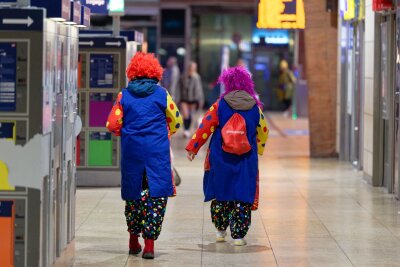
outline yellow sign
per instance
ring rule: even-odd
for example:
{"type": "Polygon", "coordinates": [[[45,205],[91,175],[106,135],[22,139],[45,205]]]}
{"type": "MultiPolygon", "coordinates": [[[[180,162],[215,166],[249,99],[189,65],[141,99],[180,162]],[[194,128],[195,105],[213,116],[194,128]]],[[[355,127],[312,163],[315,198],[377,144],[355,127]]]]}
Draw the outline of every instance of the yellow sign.
{"type": "Polygon", "coordinates": [[[355,18],[356,14],[355,4],[355,0],[347,0],[346,3],[346,9],[343,16],[344,20],[351,20],[355,18]]]}
{"type": "Polygon", "coordinates": [[[358,20],[362,20],[365,19],[365,0],[359,0],[358,5],[358,20]]]}
{"type": "Polygon", "coordinates": [[[258,8],[258,17],[257,28],[276,29],[305,29],[305,18],[304,5],[303,0],[260,0],[258,8]]]}
{"type": "Polygon", "coordinates": [[[14,187],[10,185],[8,180],[9,178],[8,173],[8,169],[6,165],[3,161],[0,160],[0,190],[15,190],[15,188],[14,187]]]}

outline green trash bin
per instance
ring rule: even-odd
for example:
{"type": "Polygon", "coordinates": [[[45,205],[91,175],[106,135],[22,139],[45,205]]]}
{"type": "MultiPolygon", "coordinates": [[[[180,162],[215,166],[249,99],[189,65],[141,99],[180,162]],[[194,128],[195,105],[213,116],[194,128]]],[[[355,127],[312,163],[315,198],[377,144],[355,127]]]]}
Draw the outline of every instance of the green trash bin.
{"type": "Polygon", "coordinates": [[[111,133],[103,132],[91,132],[90,134],[89,143],[88,166],[94,167],[95,166],[113,166],[112,153],[113,143],[111,133]]]}

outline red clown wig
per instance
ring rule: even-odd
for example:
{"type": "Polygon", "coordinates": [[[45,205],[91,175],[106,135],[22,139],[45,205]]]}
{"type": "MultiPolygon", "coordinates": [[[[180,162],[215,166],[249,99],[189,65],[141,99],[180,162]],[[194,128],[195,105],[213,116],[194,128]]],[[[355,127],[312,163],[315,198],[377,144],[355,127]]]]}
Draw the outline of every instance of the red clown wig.
{"type": "Polygon", "coordinates": [[[138,78],[147,78],[161,80],[163,73],[163,69],[160,64],[158,60],[154,55],[155,54],[147,53],[137,52],[130,62],[126,70],[126,75],[129,80],[132,80],[138,78]]]}

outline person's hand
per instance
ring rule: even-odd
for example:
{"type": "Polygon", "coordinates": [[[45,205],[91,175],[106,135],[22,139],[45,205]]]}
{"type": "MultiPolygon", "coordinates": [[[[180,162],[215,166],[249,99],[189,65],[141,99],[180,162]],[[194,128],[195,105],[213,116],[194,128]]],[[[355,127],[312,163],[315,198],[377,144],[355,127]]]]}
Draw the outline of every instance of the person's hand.
{"type": "Polygon", "coordinates": [[[193,161],[196,155],[196,154],[190,151],[189,152],[188,150],[187,157],[189,161],[193,161]]]}

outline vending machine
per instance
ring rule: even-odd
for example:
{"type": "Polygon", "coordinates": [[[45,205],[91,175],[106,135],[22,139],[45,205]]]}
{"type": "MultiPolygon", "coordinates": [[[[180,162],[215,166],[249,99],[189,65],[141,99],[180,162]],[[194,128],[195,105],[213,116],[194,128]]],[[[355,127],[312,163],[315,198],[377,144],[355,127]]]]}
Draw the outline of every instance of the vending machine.
{"type": "Polygon", "coordinates": [[[134,34],[131,38],[125,37],[113,37],[109,32],[99,33],[92,33],[85,31],[79,38],[78,83],[79,87],[79,114],[82,119],[82,130],[78,138],[78,149],[77,153],[78,173],[78,186],[116,186],[120,185],[120,146],[118,138],[110,134],[106,128],[107,118],[115,100],[121,89],[126,87],[127,81],[125,74],[125,70],[130,59],[137,52],[137,46],[142,39],[141,34],[134,34]]]}
{"type": "MultiPolygon", "coordinates": [[[[80,130],[77,117],[78,28],[69,24],[70,14],[64,0],[50,2],[60,2],[54,9],[59,9],[61,18],[53,18],[55,13],[46,6],[36,7],[22,7],[4,6],[0,7],[0,161],[0,266],[54,266],[62,260],[65,264],[72,264],[74,252],[74,232],[76,173],[76,137],[80,130]]],[[[68,8],[72,7],[68,0],[68,8]]]]}

